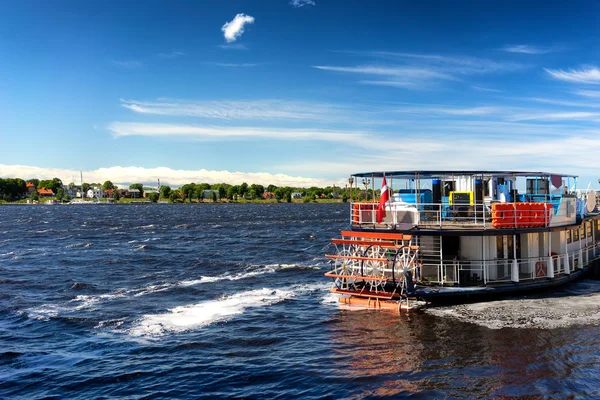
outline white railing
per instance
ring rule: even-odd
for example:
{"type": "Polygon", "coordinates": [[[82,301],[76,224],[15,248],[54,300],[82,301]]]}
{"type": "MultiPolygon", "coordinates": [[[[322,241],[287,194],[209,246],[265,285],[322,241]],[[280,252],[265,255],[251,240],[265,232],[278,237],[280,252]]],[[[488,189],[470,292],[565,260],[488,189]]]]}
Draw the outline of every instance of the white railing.
{"type": "MultiPolygon", "coordinates": [[[[566,217],[568,207],[562,207],[558,213],[552,208],[546,211],[529,209],[523,206],[539,203],[498,203],[502,210],[494,213],[491,207],[485,204],[463,205],[452,205],[436,203],[421,203],[417,204],[393,203],[386,207],[386,217],[381,223],[377,223],[377,210],[380,204],[376,202],[356,202],[351,205],[351,224],[356,226],[387,230],[396,228],[413,220],[418,227],[433,229],[485,229],[520,228],[549,226],[552,219],[566,217]],[[416,218],[410,218],[410,210],[415,210],[416,218]],[[395,209],[396,205],[402,208],[395,209]]],[[[574,209],[570,212],[574,215],[574,209]]]]}
{"type": "Polygon", "coordinates": [[[589,265],[592,261],[600,258],[600,243],[590,244],[580,250],[550,256],[516,259],[518,277],[513,275],[514,259],[466,260],[441,260],[437,262],[428,261],[421,266],[419,275],[423,283],[428,283],[454,285],[481,285],[499,283],[506,283],[518,281],[529,281],[542,280],[564,274],[575,272],[589,265]]]}

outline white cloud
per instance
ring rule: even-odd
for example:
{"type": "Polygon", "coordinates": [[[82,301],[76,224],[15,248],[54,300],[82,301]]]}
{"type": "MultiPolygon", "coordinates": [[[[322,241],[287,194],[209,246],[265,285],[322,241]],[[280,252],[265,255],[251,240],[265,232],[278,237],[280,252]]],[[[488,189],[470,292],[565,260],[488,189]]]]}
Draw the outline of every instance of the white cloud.
{"type": "Polygon", "coordinates": [[[172,59],[181,57],[186,55],[186,53],[179,51],[172,51],[174,52],[166,53],[158,53],[158,57],[165,59],[172,59]]]}
{"type": "Polygon", "coordinates": [[[254,67],[258,65],[259,64],[251,63],[214,63],[214,65],[224,67],[254,67]]]}
{"type": "Polygon", "coordinates": [[[490,88],[473,85],[472,88],[479,91],[489,92],[496,93],[503,93],[504,91],[497,89],[490,88]]]}
{"type": "Polygon", "coordinates": [[[121,105],[129,110],[142,114],[173,116],[183,116],[229,120],[239,119],[246,120],[262,120],[271,121],[275,120],[308,121],[320,123],[325,123],[329,126],[333,122],[376,125],[398,123],[396,120],[391,121],[384,116],[390,108],[381,104],[369,105],[342,105],[333,103],[302,101],[271,100],[233,101],[226,100],[204,101],[181,100],[175,99],[159,99],[155,101],[148,101],[126,100],[121,99],[121,105]]]}
{"type": "Polygon", "coordinates": [[[228,43],[235,42],[244,32],[244,26],[247,24],[251,24],[255,21],[254,17],[240,13],[235,16],[233,20],[224,24],[221,29],[224,33],[224,37],[228,43]]]}
{"type": "Polygon", "coordinates": [[[410,113],[431,115],[432,114],[450,115],[457,116],[476,116],[487,115],[497,113],[502,110],[498,107],[483,107],[461,108],[454,108],[432,107],[413,107],[409,108],[399,109],[394,110],[397,112],[410,113]]]}
{"type": "Polygon", "coordinates": [[[555,113],[538,113],[515,115],[508,119],[515,121],[540,120],[550,121],[563,120],[580,120],[587,121],[591,119],[598,118],[600,117],[600,113],[590,112],[559,112],[555,113]]]}
{"type": "Polygon", "coordinates": [[[519,63],[513,62],[499,61],[467,56],[450,56],[435,54],[425,54],[383,51],[344,51],[343,53],[353,54],[354,55],[381,58],[395,61],[421,68],[425,67],[449,74],[459,74],[466,75],[518,71],[526,68],[529,66],[519,63]],[[409,64],[408,60],[412,60],[409,64]]]}
{"type": "Polygon", "coordinates": [[[312,0],[291,0],[290,3],[292,6],[296,7],[296,8],[305,6],[306,5],[315,5],[315,2],[312,0]]]}
{"type": "Polygon", "coordinates": [[[590,90],[578,90],[574,92],[574,93],[581,96],[592,98],[600,98],[600,91],[590,90]]]}
{"type": "Polygon", "coordinates": [[[560,70],[545,69],[545,71],[553,77],[553,78],[569,82],[591,84],[600,84],[600,69],[594,66],[588,67],[582,67],[581,69],[577,70],[572,69],[568,71],[560,70]]]}
{"type": "Polygon", "coordinates": [[[456,79],[447,74],[424,68],[400,67],[392,67],[372,66],[366,65],[368,66],[350,67],[324,66],[313,66],[313,68],[329,71],[361,74],[379,76],[397,77],[408,80],[413,79],[421,79],[436,78],[443,79],[452,80],[456,79]]]}
{"type": "Polygon", "coordinates": [[[221,48],[221,49],[228,50],[248,50],[248,47],[243,44],[239,43],[232,43],[230,44],[222,44],[217,46],[221,48]]]}
{"type": "Polygon", "coordinates": [[[570,137],[542,138],[523,135],[517,138],[511,137],[490,137],[483,135],[472,137],[459,133],[453,136],[436,137],[426,136],[418,140],[417,151],[407,151],[399,154],[396,148],[389,149],[382,146],[378,152],[370,152],[359,156],[355,155],[345,158],[339,157],[334,161],[307,158],[301,162],[292,162],[281,167],[289,171],[317,174],[321,171],[333,170],[343,176],[362,171],[384,171],[425,169],[466,170],[481,168],[493,170],[506,170],[507,166],[515,170],[535,171],[544,170],[577,174],[588,177],[597,177],[597,152],[600,152],[600,139],[597,133],[589,137],[575,136],[570,137]],[[579,156],[574,158],[574,153],[579,156]]]}
{"type": "Polygon", "coordinates": [[[553,50],[549,48],[544,48],[527,45],[507,45],[501,49],[506,52],[516,53],[529,54],[544,54],[548,53],[553,50]]]}
{"type": "Polygon", "coordinates": [[[369,132],[352,131],[348,132],[331,130],[311,129],[270,128],[252,127],[230,127],[151,123],[114,122],[107,127],[115,137],[136,136],[143,136],[164,137],[175,136],[193,138],[216,139],[228,139],[263,138],[287,140],[315,140],[352,143],[369,139],[369,132]]]}
{"type": "Polygon", "coordinates": [[[263,120],[280,119],[316,119],[325,121],[334,113],[349,111],[326,103],[291,102],[279,100],[231,101],[193,101],[170,99],[166,99],[153,102],[147,102],[121,99],[121,105],[126,108],[138,113],[171,116],[188,116],[229,120],[234,119],[259,119],[263,120]]]}
{"type": "Polygon", "coordinates": [[[463,81],[463,76],[511,71],[516,71],[528,67],[521,64],[509,62],[500,62],[472,57],[456,56],[445,56],[433,54],[418,54],[383,51],[351,51],[346,53],[355,55],[387,59],[387,65],[371,64],[356,66],[337,66],[317,65],[312,67],[322,70],[365,75],[375,78],[383,77],[386,79],[370,79],[362,80],[358,83],[385,86],[400,87],[410,89],[423,89],[434,85],[440,81],[463,81]]]}
{"type": "Polygon", "coordinates": [[[121,67],[128,68],[138,68],[142,66],[143,64],[139,61],[112,61],[113,64],[121,67]]]}
{"type": "MultiPolygon", "coordinates": [[[[331,180],[262,172],[233,172],[224,170],[220,171],[203,169],[195,170],[180,170],[163,167],[154,168],[113,166],[94,170],[82,171],[85,182],[102,182],[109,180],[120,185],[128,185],[132,183],[142,183],[155,186],[158,178],[162,184],[177,187],[191,182],[200,183],[219,183],[240,184],[244,182],[250,184],[254,183],[264,185],[273,184],[279,186],[286,186],[303,187],[318,186],[323,187],[338,183],[341,179],[331,180]]],[[[57,168],[44,168],[22,165],[0,165],[0,176],[5,177],[29,179],[33,178],[44,179],[50,179],[57,177],[65,183],[80,181],[80,171],[57,168]]]]}

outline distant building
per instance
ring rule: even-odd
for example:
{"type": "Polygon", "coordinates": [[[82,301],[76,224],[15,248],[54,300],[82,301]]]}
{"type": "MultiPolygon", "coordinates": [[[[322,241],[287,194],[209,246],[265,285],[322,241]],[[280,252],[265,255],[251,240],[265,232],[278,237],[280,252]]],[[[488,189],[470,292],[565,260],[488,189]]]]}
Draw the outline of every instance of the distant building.
{"type": "Polygon", "coordinates": [[[158,190],[159,189],[151,188],[144,188],[143,196],[144,198],[148,198],[150,194],[155,193],[160,194],[158,190]]]}
{"type": "Polygon", "coordinates": [[[263,192],[262,197],[262,199],[275,199],[275,195],[274,192],[263,192]]]}
{"type": "Polygon", "coordinates": [[[294,199],[301,199],[303,197],[302,193],[298,192],[295,192],[291,193],[291,198],[294,199]]]}
{"type": "Polygon", "coordinates": [[[27,183],[26,186],[27,191],[26,196],[27,197],[31,197],[37,193],[37,191],[35,185],[31,183],[27,183]]]}
{"type": "Polygon", "coordinates": [[[218,199],[220,198],[218,190],[204,190],[203,193],[203,198],[206,199],[213,199],[213,197],[217,197],[215,198],[218,199]]]}
{"type": "Polygon", "coordinates": [[[125,192],[125,197],[130,198],[140,198],[140,193],[139,189],[127,189],[125,192]]]}
{"type": "Polygon", "coordinates": [[[37,190],[39,197],[52,197],[54,196],[54,192],[50,189],[42,188],[37,190]]]}
{"type": "Polygon", "coordinates": [[[63,187],[64,193],[69,195],[72,198],[80,198],[81,196],[81,186],[75,185],[68,185],[63,187]]]}

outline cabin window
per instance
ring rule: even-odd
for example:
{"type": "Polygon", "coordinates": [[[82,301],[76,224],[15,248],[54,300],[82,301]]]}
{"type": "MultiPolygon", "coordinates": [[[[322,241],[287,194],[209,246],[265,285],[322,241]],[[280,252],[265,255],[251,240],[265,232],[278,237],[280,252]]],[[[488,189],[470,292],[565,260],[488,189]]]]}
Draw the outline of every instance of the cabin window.
{"type": "Polygon", "coordinates": [[[595,239],[598,240],[600,239],[600,222],[599,220],[595,220],[597,221],[594,221],[595,225],[595,239]]]}
{"type": "Polygon", "coordinates": [[[573,241],[576,242],[574,241],[579,241],[579,228],[575,228],[574,230],[573,228],[573,241]]]}
{"type": "Polygon", "coordinates": [[[591,238],[592,236],[592,223],[588,222],[585,224],[586,230],[586,237],[591,238]]]}
{"type": "Polygon", "coordinates": [[[570,229],[566,230],[566,238],[567,244],[568,244],[572,242],[572,231],[573,230],[570,229]]]}
{"type": "Polygon", "coordinates": [[[504,243],[503,236],[498,236],[496,237],[497,247],[497,259],[504,259],[504,243]]]}
{"type": "Polygon", "coordinates": [[[580,225],[579,229],[580,233],[580,240],[582,240],[586,237],[585,234],[585,230],[583,225],[584,224],[580,225]]]}

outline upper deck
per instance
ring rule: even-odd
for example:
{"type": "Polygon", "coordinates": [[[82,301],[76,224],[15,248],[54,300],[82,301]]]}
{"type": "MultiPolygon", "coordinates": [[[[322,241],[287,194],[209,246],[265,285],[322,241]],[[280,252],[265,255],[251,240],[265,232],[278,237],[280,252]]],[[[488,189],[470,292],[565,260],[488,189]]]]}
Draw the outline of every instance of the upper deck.
{"type": "Polygon", "coordinates": [[[390,230],[464,230],[535,229],[573,225],[588,213],[597,211],[595,194],[592,190],[588,195],[576,197],[577,178],[573,175],[536,172],[494,171],[396,171],[354,174],[349,180],[352,196],[351,223],[354,228],[390,230]],[[390,199],[385,206],[386,214],[381,222],[377,222],[380,189],[385,175],[390,199]]]}

